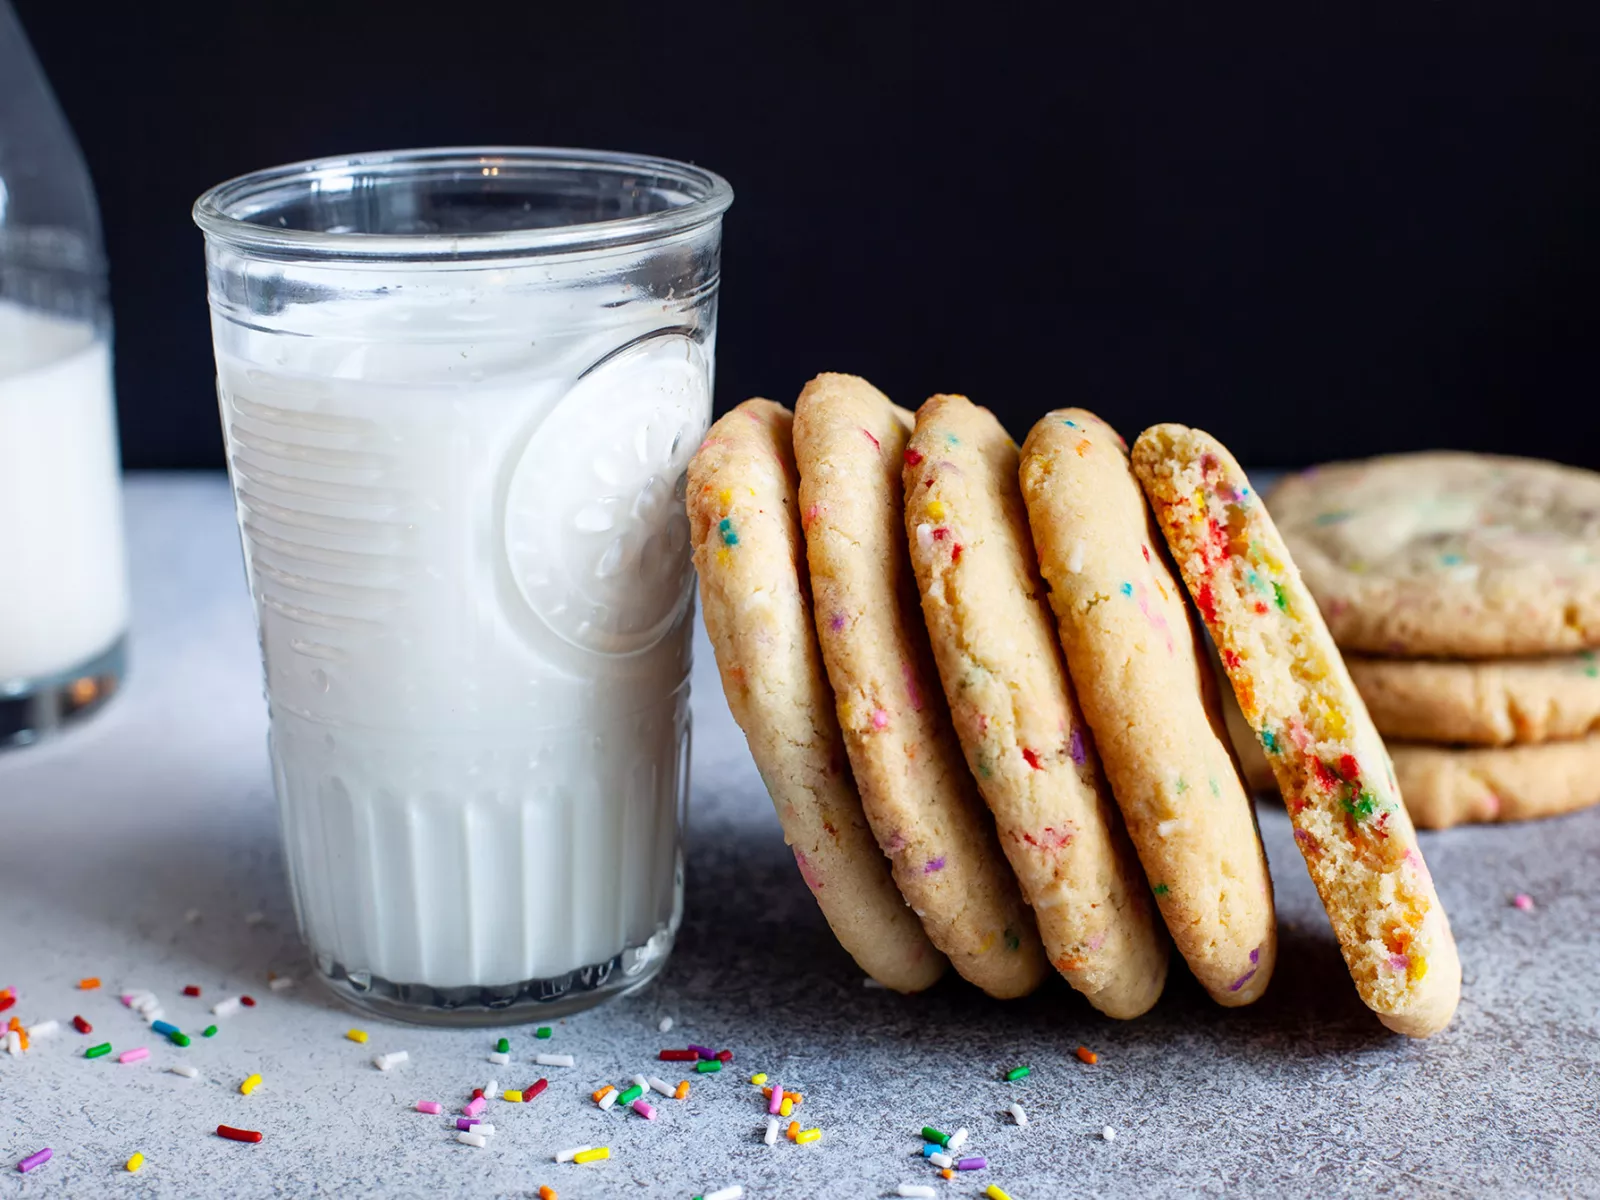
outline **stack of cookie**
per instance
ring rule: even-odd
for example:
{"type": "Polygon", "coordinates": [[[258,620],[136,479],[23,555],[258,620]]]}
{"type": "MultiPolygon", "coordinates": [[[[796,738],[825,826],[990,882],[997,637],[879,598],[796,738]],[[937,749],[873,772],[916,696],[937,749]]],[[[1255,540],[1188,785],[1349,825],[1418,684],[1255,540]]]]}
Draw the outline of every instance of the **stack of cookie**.
{"type": "Polygon", "coordinates": [[[1268,503],[1346,659],[1352,676],[1388,746],[1407,806],[1417,824],[1428,828],[1554,815],[1600,802],[1600,669],[1593,648],[1600,645],[1600,474],[1540,461],[1458,453],[1421,453],[1332,465],[1288,477],[1272,491],[1268,503]]]}
{"type": "Polygon", "coordinates": [[[997,998],[1027,994],[1054,968],[1103,1013],[1126,1018],[1145,1013],[1162,993],[1172,944],[1219,1004],[1247,1005],[1266,989],[1277,951],[1272,891],[1247,792],[1230,749],[1194,610],[1216,640],[1244,716],[1268,750],[1303,852],[1362,998],[1391,1029],[1423,1037],[1447,1024],[1460,990],[1456,949],[1376,734],[1271,519],[1228,452],[1207,435],[1178,425],[1148,429],[1133,449],[1093,414],[1070,408],[1045,415],[1020,450],[990,413],[959,396],[934,396],[914,416],[854,376],[820,375],[805,387],[793,413],[769,400],[748,400],[714,425],[689,468],[687,500],[705,618],[732,713],[744,731],[802,875],[841,943],[878,982],[907,993],[930,986],[948,965],[997,998]]]}

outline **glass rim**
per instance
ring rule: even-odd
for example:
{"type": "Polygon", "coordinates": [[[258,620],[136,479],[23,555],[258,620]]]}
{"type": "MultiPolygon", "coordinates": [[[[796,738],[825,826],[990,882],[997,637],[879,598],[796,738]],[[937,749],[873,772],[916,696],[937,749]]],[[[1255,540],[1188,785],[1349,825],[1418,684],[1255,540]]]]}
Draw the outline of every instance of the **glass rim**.
{"type": "Polygon", "coordinates": [[[714,222],[732,205],[733,189],[722,176],[692,164],[658,156],[574,148],[490,145],[385,151],[303,160],[246,173],[213,186],[196,199],[190,215],[206,236],[238,248],[274,254],[357,259],[464,259],[514,254],[587,252],[660,240],[714,222]],[[594,171],[647,174],[681,186],[689,202],[652,213],[606,220],[515,230],[442,234],[329,232],[278,227],[254,222],[251,203],[282,192],[285,188],[361,172],[406,177],[454,168],[488,172],[492,167],[522,165],[573,172],[594,171]]]}

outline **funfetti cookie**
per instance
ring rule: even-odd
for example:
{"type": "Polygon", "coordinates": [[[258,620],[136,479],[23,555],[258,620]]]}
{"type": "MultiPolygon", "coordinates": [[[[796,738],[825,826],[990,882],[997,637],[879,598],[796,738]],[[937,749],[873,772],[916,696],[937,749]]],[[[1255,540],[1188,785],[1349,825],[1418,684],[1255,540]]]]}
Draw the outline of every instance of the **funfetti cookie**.
{"type": "Polygon", "coordinates": [[[962,976],[998,998],[1021,996],[1035,989],[1050,970],[1033,919],[999,846],[992,821],[961,756],[931,657],[903,530],[900,467],[912,418],[863,379],[827,373],[807,383],[796,406],[794,441],[801,477],[799,497],[813,592],[814,618],[845,742],[868,822],[892,864],[894,879],[931,938],[962,976]]]}
{"type": "Polygon", "coordinates": [[[1160,425],[1144,431],[1133,448],[1132,461],[1183,579],[1216,643],[1243,712],[1269,755],[1303,854],[1360,995],[1390,1029],[1412,1036],[1424,1037],[1446,1026],[1459,1000],[1461,962],[1383,746],[1322,619],[1266,509],[1232,456],[1211,435],[1179,425],[1160,425]]]}
{"type": "Polygon", "coordinates": [[[1322,466],[1287,478],[1273,490],[1267,502],[1339,646],[1375,655],[1476,658],[1570,652],[1600,645],[1600,474],[1543,461],[1435,451],[1322,466]]]}
{"type": "Polygon", "coordinates": [[[1576,740],[1521,746],[1464,749],[1395,742],[1388,743],[1397,778],[1415,823],[1425,828],[1445,828],[1464,823],[1515,821],[1554,816],[1589,807],[1600,801],[1600,734],[1576,740]]]}
{"type": "Polygon", "coordinates": [[[1172,937],[1199,982],[1218,1003],[1232,1006],[1250,1003],[1262,994],[1272,974],[1277,946],[1273,896],[1251,798],[1232,754],[1209,661],[1182,589],[1174,576],[1120,435],[1093,414],[1073,407],[1050,412],[1033,427],[1021,452],[1020,479],[1031,529],[1074,684],[1116,798],[1172,937]]]}
{"type": "Polygon", "coordinates": [[[767,786],[800,872],[841,944],[873,979],[902,993],[923,990],[939,978],[947,965],[898,891],[863,814],[846,757],[812,622],[808,577],[798,517],[797,477],[791,445],[792,414],[772,401],[753,398],[715,423],[688,468],[687,502],[703,612],[728,702],[767,786]]]}
{"type": "Polygon", "coordinates": [[[1075,702],[1037,569],[1017,479],[1017,448],[992,414],[958,395],[929,399],[917,413],[915,431],[904,451],[905,521],[911,556],[938,671],[966,760],[995,819],[1002,847],[1035,914],[1046,951],[1061,974],[1103,1012],[1122,1019],[1141,1015],[1158,1000],[1167,974],[1168,946],[1145,881],[1096,759],[1093,741],[1075,702]]]}
{"type": "MultiPolygon", "coordinates": [[[[1346,663],[1378,730],[1387,739],[1497,746],[1575,739],[1600,731],[1600,656],[1590,650],[1580,654],[1542,658],[1479,661],[1411,660],[1346,657],[1346,663]]],[[[1407,801],[1414,817],[1420,816],[1408,790],[1407,801]]]]}

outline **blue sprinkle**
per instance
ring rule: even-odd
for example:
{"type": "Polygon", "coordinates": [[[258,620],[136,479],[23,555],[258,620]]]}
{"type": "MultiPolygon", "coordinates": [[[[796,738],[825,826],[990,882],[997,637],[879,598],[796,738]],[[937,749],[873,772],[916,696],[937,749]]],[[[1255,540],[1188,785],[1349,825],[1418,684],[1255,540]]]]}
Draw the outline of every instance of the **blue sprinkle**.
{"type": "Polygon", "coordinates": [[[1062,420],[1063,425],[1073,428],[1078,428],[1078,425],[1074,421],[1067,419],[1062,420]]]}
{"type": "Polygon", "coordinates": [[[1123,582],[1120,586],[1120,591],[1125,596],[1132,597],[1134,589],[1131,582],[1123,582]]]}
{"type": "Polygon", "coordinates": [[[724,518],[719,524],[719,530],[725,546],[735,546],[739,544],[738,533],[734,530],[731,518],[724,518]]]}

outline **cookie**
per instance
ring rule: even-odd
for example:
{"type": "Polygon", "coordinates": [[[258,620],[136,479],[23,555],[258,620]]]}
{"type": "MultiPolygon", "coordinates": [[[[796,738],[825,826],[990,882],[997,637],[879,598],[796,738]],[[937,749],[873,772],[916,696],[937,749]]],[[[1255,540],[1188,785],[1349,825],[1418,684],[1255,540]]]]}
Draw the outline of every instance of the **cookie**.
{"type": "Polygon", "coordinates": [[[912,418],[863,379],[826,373],[808,383],[795,406],[794,444],[801,477],[799,495],[813,594],[814,619],[849,758],[865,812],[903,896],[918,913],[931,940],[964,977],[998,998],[1021,996],[1038,987],[1050,969],[1033,920],[998,844],[993,822],[962,759],[931,656],[902,526],[901,460],[912,418]]]}
{"type": "Polygon", "coordinates": [[[1120,435],[1093,414],[1076,408],[1052,411],[1034,425],[1020,454],[1020,487],[1067,662],[1111,787],[1173,940],[1198,981],[1218,1003],[1233,1006],[1251,1003],[1266,989],[1275,962],[1276,934],[1272,889],[1251,801],[1228,742],[1215,679],[1180,584],[1176,582],[1120,435]]]}
{"type": "Polygon", "coordinates": [[[1600,803],[1600,734],[1577,740],[1501,748],[1458,749],[1393,742],[1389,744],[1396,774],[1412,817],[1420,827],[1440,829],[1464,823],[1513,821],[1560,815],[1600,803]]]}
{"type": "Polygon", "coordinates": [[[947,965],[898,891],[868,826],[849,768],[812,621],[807,571],[798,517],[797,478],[791,443],[792,416],[786,408],[765,399],[743,402],[713,426],[688,467],[687,505],[704,618],[730,709],[744,733],[801,874],[842,946],[873,979],[900,992],[917,992],[936,982],[947,965]]]}
{"type": "Polygon", "coordinates": [[[1563,653],[1600,645],[1600,474],[1536,460],[1434,451],[1323,466],[1285,479],[1268,496],[1268,504],[1339,646],[1377,656],[1474,658],[1563,653]]]}
{"type": "Polygon", "coordinates": [[[1131,458],[1183,579],[1217,646],[1242,711],[1269,755],[1306,865],[1324,904],[1358,993],[1389,1029],[1424,1037],[1446,1026],[1459,1000],[1461,963],[1384,748],[1321,617],[1266,509],[1229,452],[1210,435],[1178,425],[1158,425],[1142,433],[1131,458]]]}
{"type": "Polygon", "coordinates": [[[1577,655],[1479,662],[1347,658],[1347,665],[1380,733],[1386,738],[1493,746],[1575,739],[1600,731],[1600,660],[1593,651],[1577,655]]]}
{"type": "Polygon", "coordinates": [[[962,397],[941,395],[929,399],[917,413],[915,430],[903,454],[906,529],[925,622],[957,735],[1027,903],[1032,907],[1047,954],[1060,973],[1099,1010],[1119,1019],[1139,1016],[1158,1000],[1167,974],[1168,943],[1150,901],[1149,890],[1100,770],[1091,735],[1079,711],[1043,593],[1017,479],[1018,450],[994,416],[962,397]]]}

